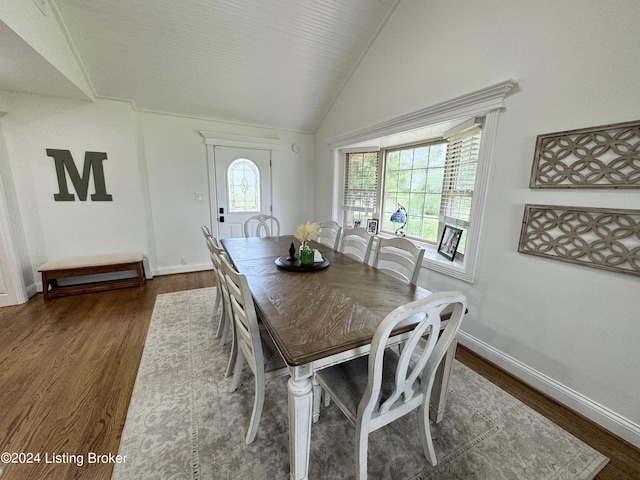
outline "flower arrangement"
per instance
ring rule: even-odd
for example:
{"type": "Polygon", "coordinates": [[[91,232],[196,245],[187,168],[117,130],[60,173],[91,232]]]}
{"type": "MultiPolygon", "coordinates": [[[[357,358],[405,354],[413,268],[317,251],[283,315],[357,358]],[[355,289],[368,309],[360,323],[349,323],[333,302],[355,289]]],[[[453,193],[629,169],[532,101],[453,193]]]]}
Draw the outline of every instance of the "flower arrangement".
{"type": "Polygon", "coordinates": [[[319,231],[319,224],[307,221],[307,224],[298,225],[295,236],[301,243],[300,254],[300,260],[303,265],[312,265],[314,261],[314,257],[315,253],[313,248],[309,247],[307,243],[310,240],[314,240],[318,237],[319,231]]]}
{"type": "Polygon", "coordinates": [[[319,224],[314,222],[314,223],[307,221],[307,224],[298,225],[296,231],[295,238],[299,240],[302,244],[305,248],[307,243],[310,240],[314,240],[318,237],[319,231],[319,224]]]}

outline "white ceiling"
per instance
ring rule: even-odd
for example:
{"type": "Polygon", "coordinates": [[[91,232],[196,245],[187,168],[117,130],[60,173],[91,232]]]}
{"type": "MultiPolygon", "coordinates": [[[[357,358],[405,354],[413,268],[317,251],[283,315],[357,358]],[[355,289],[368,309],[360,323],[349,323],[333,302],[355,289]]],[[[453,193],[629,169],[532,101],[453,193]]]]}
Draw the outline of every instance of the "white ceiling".
{"type": "MultiPolygon", "coordinates": [[[[314,132],[326,112],[400,0],[55,0],[55,5],[97,97],[132,100],[138,109],[222,120],[310,133],[314,132]]],[[[41,86],[30,86],[28,82],[11,79],[5,68],[0,67],[0,88],[11,90],[38,90],[32,93],[43,93],[41,86]]],[[[38,56],[20,54],[21,62],[36,62],[38,56]]],[[[0,43],[4,43],[5,33],[0,28],[0,43]]]]}
{"type": "Polygon", "coordinates": [[[12,30],[0,21],[0,89],[75,98],[87,98],[78,94],[78,89],[61,73],[25,42],[12,30]]]}

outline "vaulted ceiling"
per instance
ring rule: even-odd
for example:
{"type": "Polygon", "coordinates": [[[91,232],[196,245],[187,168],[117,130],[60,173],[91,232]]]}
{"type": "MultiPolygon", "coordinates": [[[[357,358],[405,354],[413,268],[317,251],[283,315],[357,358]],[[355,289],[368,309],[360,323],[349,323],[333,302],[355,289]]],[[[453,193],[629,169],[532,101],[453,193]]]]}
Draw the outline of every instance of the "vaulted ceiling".
{"type": "Polygon", "coordinates": [[[137,109],[229,121],[310,133],[314,132],[334,100],[400,0],[56,0],[54,4],[96,96],[134,101],[137,109]]]}

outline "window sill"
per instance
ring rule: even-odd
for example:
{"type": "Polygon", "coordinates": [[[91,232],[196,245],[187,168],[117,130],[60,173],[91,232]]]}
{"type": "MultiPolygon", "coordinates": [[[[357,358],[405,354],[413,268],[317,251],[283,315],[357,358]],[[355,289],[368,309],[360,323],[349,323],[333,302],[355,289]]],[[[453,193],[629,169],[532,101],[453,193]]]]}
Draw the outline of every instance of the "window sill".
{"type": "Polygon", "coordinates": [[[465,266],[465,262],[455,258],[451,261],[439,254],[435,246],[428,244],[420,244],[426,250],[423,259],[423,267],[470,283],[474,283],[465,266]]]}

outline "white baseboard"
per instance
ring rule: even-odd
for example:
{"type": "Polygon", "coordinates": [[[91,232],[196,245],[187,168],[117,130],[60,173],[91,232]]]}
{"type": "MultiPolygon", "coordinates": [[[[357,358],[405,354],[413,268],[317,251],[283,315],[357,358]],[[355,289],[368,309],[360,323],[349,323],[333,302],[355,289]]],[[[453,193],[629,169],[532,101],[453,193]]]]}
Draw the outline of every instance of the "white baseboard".
{"type": "Polygon", "coordinates": [[[35,296],[38,292],[42,291],[41,288],[41,282],[37,283],[33,283],[27,286],[27,296],[29,299],[35,296]],[[40,288],[37,286],[40,285],[40,288]]]}
{"type": "Polygon", "coordinates": [[[539,390],[575,411],[581,414],[637,447],[640,448],[640,425],[635,423],[562,384],[478,339],[460,330],[458,337],[459,343],[539,390]]]}
{"type": "Polygon", "coordinates": [[[212,270],[213,268],[212,264],[210,263],[199,264],[183,265],[179,265],[164,267],[156,268],[153,272],[154,275],[166,275],[182,273],[187,273],[208,270],[212,270]]]}

